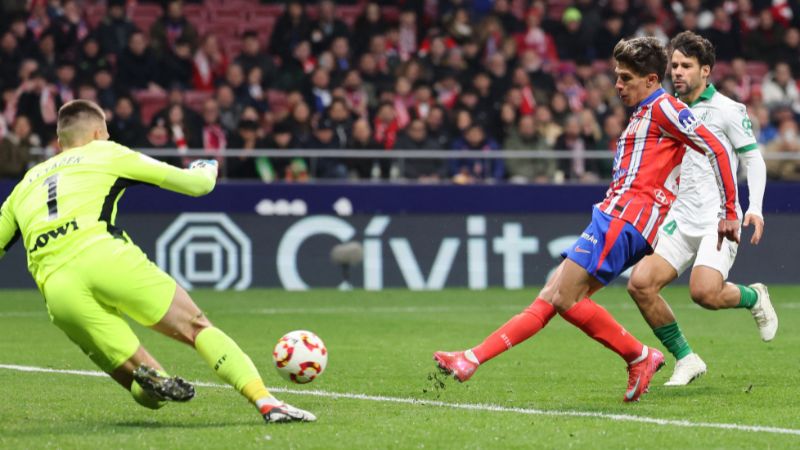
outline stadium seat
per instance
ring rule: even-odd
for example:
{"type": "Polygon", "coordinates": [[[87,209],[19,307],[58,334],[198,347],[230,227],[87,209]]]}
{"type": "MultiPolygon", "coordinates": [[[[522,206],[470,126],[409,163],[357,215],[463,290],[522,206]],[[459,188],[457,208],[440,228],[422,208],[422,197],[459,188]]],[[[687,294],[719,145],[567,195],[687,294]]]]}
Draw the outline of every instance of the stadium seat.
{"type": "Polygon", "coordinates": [[[572,5],[572,0],[553,0],[548,2],[548,15],[551,19],[556,20],[560,22],[562,18],[564,10],[572,5]]]}
{"type": "Polygon", "coordinates": [[[199,113],[202,109],[203,104],[207,99],[212,97],[213,92],[200,91],[194,90],[189,90],[185,92],[185,102],[186,106],[190,108],[199,113]]]}
{"type": "Polygon", "coordinates": [[[382,6],[381,9],[382,16],[384,20],[390,23],[394,23],[398,21],[400,13],[400,9],[398,7],[388,6],[382,6]]]}
{"type": "Polygon", "coordinates": [[[106,9],[104,5],[100,4],[96,4],[92,5],[87,5],[84,12],[85,16],[84,16],[89,26],[93,29],[99,26],[106,13],[106,9]]]}
{"type": "Polygon", "coordinates": [[[271,109],[275,109],[286,106],[288,98],[286,93],[282,91],[274,89],[270,89],[266,91],[267,101],[271,109]]]}
{"type": "Polygon", "coordinates": [[[239,30],[237,22],[207,22],[202,24],[198,24],[198,29],[202,35],[210,34],[214,34],[221,40],[237,37],[239,30]]]}
{"type": "Polygon", "coordinates": [[[712,72],[711,77],[715,82],[719,82],[723,78],[731,73],[731,67],[730,63],[723,61],[716,61],[712,72]]]}
{"type": "Polygon", "coordinates": [[[250,20],[258,20],[267,17],[272,18],[276,21],[283,13],[283,5],[256,5],[250,9],[250,20]]]}
{"type": "Polygon", "coordinates": [[[145,124],[149,124],[156,113],[167,106],[168,102],[167,94],[163,92],[141,91],[134,93],[133,95],[138,104],[142,121],[145,124]]]}
{"type": "Polygon", "coordinates": [[[219,6],[215,6],[208,8],[208,14],[209,20],[216,22],[233,22],[240,23],[248,21],[249,10],[248,6],[238,7],[234,5],[226,5],[223,7],[219,6]]]}
{"type": "Polygon", "coordinates": [[[594,74],[610,72],[611,68],[610,61],[599,59],[592,62],[592,66],[594,74]]]}
{"type": "Polygon", "coordinates": [[[184,15],[190,23],[195,24],[206,21],[208,15],[208,11],[205,5],[201,4],[185,4],[183,8],[184,15]]]}
{"type": "Polygon", "coordinates": [[[362,5],[342,5],[336,7],[336,15],[351,28],[353,27],[358,17],[364,9],[362,5]]]}
{"type": "Polygon", "coordinates": [[[510,8],[511,12],[517,17],[522,20],[524,20],[526,9],[528,3],[524,0],[512,0],[510,8]]]}
{"type": "Polygon", "coordinates": [[[769,67],[766,62],[756,61],[748,61],[746,64],[747,72],[752,78],[755,83],[761,83],[766,74],[769,72],[769,67]]]}
{"type": "Polygon", "coordinates": [[[159,19],[162,14],[162,10],[160,6],[151,4],[137,4],[130,16],[131,21],[141,30],[147,32],[155,21],[159,19]]]}
{"type": "Polygon", "coordinates": [[[234,60],[241,52],[241,49],[243,44],[241,40],[237,37],[228,37],[223,39],[220,43],[225,53],[230,60],[234,60]]]}

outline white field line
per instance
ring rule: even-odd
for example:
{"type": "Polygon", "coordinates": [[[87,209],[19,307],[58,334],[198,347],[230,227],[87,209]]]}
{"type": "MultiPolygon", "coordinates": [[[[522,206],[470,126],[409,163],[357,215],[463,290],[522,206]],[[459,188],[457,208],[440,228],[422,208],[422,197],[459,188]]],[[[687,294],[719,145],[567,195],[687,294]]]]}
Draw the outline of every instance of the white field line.
{"type": "MultiPolygon", "coordinates": [[[[291,315],[295,314],[302,315],[370,314],[405,314],[428,313],[449,313],[487,311],[520,311],[524,305],[478,305],[474,306],[430,306],[388,307],[357,307],[343,306],[299,308],[267,308],[240,310],[215,311],[213,315],[291,315]]],[[[47,317],[46,311],[42,309],[38,311],[24,311],[0,312],[0,318],[47,317]]],[[[617,304],[607,307],[611,310],[625,310],[636,309],[636,305],[632,303],[617,304]]],[[[670,305],[672,309],[685,310],[700,310],[699,306],[689,303],[684,304],[670,305]]],[[[800,309],[800,303],[794,302],[792,303],[777,303],[777,310],[785,309],[789,310],[800,309]]]]}
{"type": "MultiPolygon", "coordinates": [[[[339,399],[345,399],[435,407],[476,411],[482,411],[554,417],[571,417],[607,420],[615,422],[629,422],[689,428],[703,428],[749,432],[800,436],[800,429],[783,428],[766,426],[708,422],[696,422],[685,420],[664,419],[651,417],[586,411],[562,410],[546,410],[530,408],[508,407],[499,405],[485,404],[453,403],[429,400],[350,393],[341,393],[316,390],[303,390],[280,388],[269,388],[273,392],[339,399]]],[[[94,377],[106,377],[105,373],[96,371],[76,370],[64,370],[30,366],[0,364],[0,369],[13,370],[25,372],[50,373],[87,376],[94,377]]],[[[231,388],[227,385],[204,382],[193,382],[197,386],[215,388],[231,388]]]]}

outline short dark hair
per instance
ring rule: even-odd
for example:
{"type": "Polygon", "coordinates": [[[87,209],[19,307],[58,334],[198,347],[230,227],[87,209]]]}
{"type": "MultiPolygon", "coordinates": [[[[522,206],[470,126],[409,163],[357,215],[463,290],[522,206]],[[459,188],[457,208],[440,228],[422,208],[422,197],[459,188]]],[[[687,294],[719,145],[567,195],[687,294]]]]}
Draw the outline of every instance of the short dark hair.
{"type": "Polygon", "coordinates": [[[655,37],[639,37],[627,40],[623,39],[614,47],[613,56],[617,63],[630,69],[639,76],[645,76],[652,73],[657,75],[660,82],[665,77],[668,61],[668,56],[666,50],[655,37]]]}
{"type": "Polygon", "coordinates": [[[715,49],[713,44],[707,39],[691,31],[684,31],[675,36],[670,42],[670,54],[676,50],[680,51],[684,56],[696,58],[701,67],[707,65],[713,69],[715,62],[715,49]]]}
{"type": "Polygon", "coordinates": [[[80,99],[68,102],[61,107],[58,112],[57,125],[57,134],[62,143],[67,146],[72,145],[75,138],[75,133],[87,120],[94,120],[105,121],[105,115],[102,109],[96,104],[87,100],[80,99]]]}

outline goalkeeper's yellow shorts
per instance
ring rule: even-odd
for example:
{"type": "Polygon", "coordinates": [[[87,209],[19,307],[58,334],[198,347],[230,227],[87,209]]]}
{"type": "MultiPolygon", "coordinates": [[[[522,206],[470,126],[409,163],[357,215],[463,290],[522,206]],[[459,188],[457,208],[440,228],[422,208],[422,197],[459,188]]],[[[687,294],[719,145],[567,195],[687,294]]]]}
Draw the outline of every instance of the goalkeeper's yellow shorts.
{"type": "Polygon", "coordinates": [[[109,239],[98,243],[80,253],[72,260],[51,274],[40,288],[45,298],[51,320],[103,370],[109,373],[119,367],[135,353],[141,343],[122,315],[125,314],[144,326],[151,326],[159,322],[169,309],[176,290],[176,282],[153,263],[147,257],[137,246],[120,239],[109,239]]]}

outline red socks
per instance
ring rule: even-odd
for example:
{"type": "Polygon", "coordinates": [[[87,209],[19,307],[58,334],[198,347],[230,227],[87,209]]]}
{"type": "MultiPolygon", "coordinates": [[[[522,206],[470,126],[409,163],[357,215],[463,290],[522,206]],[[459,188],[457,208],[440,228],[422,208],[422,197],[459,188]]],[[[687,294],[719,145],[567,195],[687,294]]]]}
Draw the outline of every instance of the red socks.
{"type": "Polygon", "coordinates": [[[520,314],[515,316],[485,339],[484,342],[472,349],[473,353],[480,363],[493,358],[514,346],[528,339],[544,327],[556,315],[555,307],[543,300],[538,298],[520,314]]]}
{"type": "Polygon", "coordinates": [[[620,355],[626,362],[630,363],[642,355],[644,345],[625,330],[613,317],[608,311],[588,298],[583,298],[561,316],[566,320],[580,329],[585,333],[608,348],[620,355]]]}

